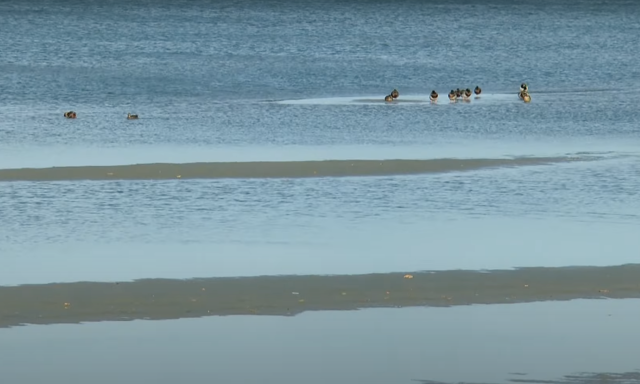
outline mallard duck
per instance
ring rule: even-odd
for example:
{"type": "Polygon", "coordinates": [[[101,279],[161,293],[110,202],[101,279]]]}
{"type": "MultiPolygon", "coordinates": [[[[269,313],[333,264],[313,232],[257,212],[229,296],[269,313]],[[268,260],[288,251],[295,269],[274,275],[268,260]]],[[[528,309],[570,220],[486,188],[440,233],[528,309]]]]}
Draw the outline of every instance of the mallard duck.
{"type": "Polygon", "coordinates": [[[390,95],[395,99],[399,97],[399,91],[398,93],[397,89],[394,89],[391,93],[390,95]]]}
{"type": "Polygon", "coordinates": [[[462,92],[458,87],[455,92],[456,93],[456,97],[459,98],[462,96],[462,92]]]}
{"type": "Polygon", "coordinates": [[[138,119],[138,115],[137,114],[133,114],[129,113],[128,112],[127,119],[138,119]]]}
{"type": "Polygon", "coordinates": [[[436,102],[438,98],[438,93],[434,90],[432,90],[432,91],[429,98],[431,102],[436,102]]]}
{"type": "Polygon", "coordinates": [[[385,101],[386,102],[392,102],[394,100],[392,95],[390,94],[391,95],[386,95],[384,99],[385,101]]]}
{"type": "Polygon", "coordinates": [[[520,87],[520,91],[528,92],[528,85],[526,83],[522,83],[520,87]]]}
{"type": "Polygon", "coordinates": [[[474,90],[475,95],[478,96],[480,95],[482,91],[480,87],[478,86],[476,86],[474,90]]]}
{"type": "Polygon", "coordinates": [[[64,115],[65,118],[74,119],[76,118],[76,112],[72,111],[67,111],[69,112],[65,112],[64,115]]]}
{"type": "Polygon", "coordinates": [[[452,89],[448,95],[450,101],[454,102],[456,99],[456,92],[453,90],[452,89]]]}
{"type": "Polygon", "coordinates": [[[520,91],[518,95],[519,99],[520,99],[527,103],[531,101],[531,97],[527,91],[520,91]]]}
{"type": "Polygon", "coordinates": [[[469,101],[470,98],[472,94],[471,90],[468,88],[464,91],[463,98],[468,101],[469,101]]]}

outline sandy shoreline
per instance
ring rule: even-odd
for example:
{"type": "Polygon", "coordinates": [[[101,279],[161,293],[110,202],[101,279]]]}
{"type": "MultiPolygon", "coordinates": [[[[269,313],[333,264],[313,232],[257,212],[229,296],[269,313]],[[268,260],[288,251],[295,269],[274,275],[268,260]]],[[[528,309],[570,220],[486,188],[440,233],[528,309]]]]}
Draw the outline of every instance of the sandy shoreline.
{"type": "MultiPolygon", "coordinates": [[[[531,384],[611,384],[615,383],[626,384],[640,383],[640,370],[618,373],[608,372],[602,372],[598,373],[586,372],[582,372],[570,374],[554,379],[536,379],[524,373],[510,373],[511,376],[515,376],[520,378],[510,378],[506,382],[526,383],[531,384]]],[[[420,380],[414,380],[419,384],[459,384],[459,382],[448,381],[420,380]]],[[[466,384],[490,384],[487,382],[466,382],[466,384]]]]}
{"type": "Polygon", "coordinates": [[[421,306],[448,306],[478,304],[511,303],[587,298],[640,298],[640,263],[608,267],[525,268],[516,270],[500,270],[484,272],[457,270],[450,271],[321,276],[271,276],[224,278],[204,278],[184,280],[164,279],[147,279],[130,282],[78,282],[0,287],[0,328],[24,324],[47,324],[113,320],[154,319],[171,319],[219,315],[270,315],[289,316],[312,310],[353,310],[361,308],[421,306]]]}
{"type": "Polygon", "coordinates": [[[447,159],[409,160],[394,159],[388,160],[345,160],[258,162],[218,162],[177,164],[173,163],[164,163],[100,166],[77,166],[42,168],[0,169],[0,181],[54,181],[77,180],[115,180],[138,179],[149,180],[182,179],[249,178],[292,178],[315,177],[366,176],[401,175],[472,170],[497,167],[512,167],[538,165],[593,160],[593,157],[584,156],[576,157],[536,157],[493,159],[447,159]]]}

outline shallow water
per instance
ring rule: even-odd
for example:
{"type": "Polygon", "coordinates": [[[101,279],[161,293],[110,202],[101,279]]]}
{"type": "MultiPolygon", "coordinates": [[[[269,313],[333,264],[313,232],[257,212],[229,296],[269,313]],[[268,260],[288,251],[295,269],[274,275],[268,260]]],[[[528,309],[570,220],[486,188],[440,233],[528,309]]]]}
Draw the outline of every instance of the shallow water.
{"type": "Polygon", "coordinates": [[[338,312],[309,312],[294,317],[238,316],[175,320],[90,323],[79,325],[29,326],[0,330],[0,359],[3,364],[3,378],[9,382],[40,382],[64,377],[65,383],[134,383],[143,382],[166,383],[208,381],[231,383],[410,383],[433,381],[451,383],[502,383],[544,379],[546,383],[597,383],[604,382],[639,383],[640,366],[636,353],[640,338],[637,329],[637,319],[640,314],[640,300],[621,300],[578,300],[563,302],[434,308],[379,309],[338,312]],[[631,373],[626,381],[616,381],[601,375],[631,373]]]}
{"type": "Polygon", "coordinates": [[[406,269],[505,268],[530,265],[615,264],[637,261],[640,179],[638,158],[640,109],[628,90],[640,86],[636,37],[640,32],[640,6],[638,2],[546,1],[518,4],[506,1],[440,3],[434,1],[355,4],[324,0],[300,4],[277,1],[132,3],[27,0],[0,5],[0,168],[206,161],[551,156],[581,153],[606,153],[608,160],[439,175],[322,179],[0,183],[0,284],[96,279],[117,280],[145,277],[175,277],[296,273],[360,273],[406,269]],[[435,88],[443,99],[451,88],[483,86],[482,98],[453,104],[402,101],[424,99],[435,88]],[[357,100],[383,97],[395,87],[401,92],[398,103],[364,102],[357,100]],[[533,102],[520,103],[515,95],[522,81],[529,83],[533,102]],[[75,121],[61,117],[67,109],[79,113],[75,121]],[[140,113],[139,121],[126,121],[126,112],[140,113]]]}
{"type": "Polygon", "coordinates": [[[613,265],[637,262],[638,228],[640,221],[640,202],[637,198],[638,161],[634,158],[615,158],[587,162],[416,176],[298,179],[54,182],[11,182],[0,184],[5,192],[0,197],[5,222],[0,237],[4,264],[0,274],[2,284],[89,280],[113,281],[149,277],[176,277],[316,273],[360,273],[434,269],[486,269],[528,266],[613,265]]]}
{"type": "Polygon", "coordinates": [[[568,93],[534,95],[535,101],[528,105],[519,102],[516,95],[487,95],[478,100],[451,104],[444,100],[435,105],[428,103],[410,103],[369,105],[335,98],[297,100],[300,104],[283,105],[269,102],[244,102],[226,101],[212,109],[190,105],[189,117],[164,115],[162,111],[149,111],[136,121],[129,121],[106,105],[71,122],[51,112],[40,112],[42,116],[25,118],[17,111],[4,111],[5,119],[0,125],[0,167],[7,168],[83,165],[126,164],[141,162],[237,161],[268,160],[430,158],[453,157],[470,158],[526,155],[549,156],[584,151],[610,151],[638,153],[638,124],[640,113],[635,102],[624,95],[594,92],[581,94],[577,100],[568,93]]]}
{"type": "MultiPolygon", "coordinates": [[[[275,274],[317,274],[638,263],[640,216],[640,111],[632,91],[640,86],[639,60],[640,2],[629,0],[610,2],[584,0],[515,2],[505,0],[469,1],[341,2],[333,0],[290,2],[275,0],[136,2],[27,0],[0,4],[0,169],[50,166],[277,160],[491,158],[588,154],[603,157],[596,161],[427,175],[304,179],[0,182],[0,285],[96,280],[109,281],[164,277],[178,278],[275,274]],[[482,86],[481,98],[451,104],[445,99],[449,89],[482,86]],[[533,102],[522,104],[515,95],[521,82],[529,83],[533,102]],[[380,101],[395,87],[401,92],[397,103],[380,101]],[[425,101],[433,88],[441,95],[437,105],[425,101]],[[78,112],[76,121],[61,117],[69,109],[78,112]],[[140,120],[126,121],[127,112],[140,114],[140,120]]],[[[186,381],[315,383],[494,382],[533,380],[608,382],[610,377],[598,376],[593,380],[562,379],[578,373],[631,372],[624,383],[638,383],[638,300],[575,301],[554,303],[305,313],[292,318],[238,316],[181,320],[18,327],[0,330],[0,373],[6,382],[64,381],[68,383],[182,382],[186,381]]],[[[35,305],[25,311],[36,316],[40,308],[35,305]]]]}

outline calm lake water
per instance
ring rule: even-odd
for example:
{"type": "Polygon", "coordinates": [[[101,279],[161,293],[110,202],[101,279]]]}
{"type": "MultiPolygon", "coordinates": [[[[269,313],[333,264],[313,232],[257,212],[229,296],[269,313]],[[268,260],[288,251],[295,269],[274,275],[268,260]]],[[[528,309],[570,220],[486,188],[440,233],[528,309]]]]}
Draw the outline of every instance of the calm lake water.
{"type": "Polygon", "coordinates": [[[588,300],[443,308],[375,309],[357,311],[309,312],[294,317],[236,316],[177,320],[92,323],[73,325],[28,326],[0,331],[2,374],[7,382],[20,383],[55,382],[64,378],[64,383],[178,383],[182,382],[350,384],[363,383],[379,384],[402,383],[508,383],[591,384],[608,383],[635,384],[640,382],[637,349],[640,339],[636,322],[640,314],[640,300],[588,300]],[[626,380],[615,380],[613,374],[629,373],[626,380]]]}

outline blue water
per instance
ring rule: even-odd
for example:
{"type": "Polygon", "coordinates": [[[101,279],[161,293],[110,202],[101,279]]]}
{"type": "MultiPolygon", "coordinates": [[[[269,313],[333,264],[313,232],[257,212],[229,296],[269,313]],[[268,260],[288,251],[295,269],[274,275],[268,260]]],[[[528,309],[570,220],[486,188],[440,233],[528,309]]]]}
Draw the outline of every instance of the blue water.
{"type": "Polygon", "coordinates": [[[279,273],[357,273],[383,270],[511,267],[528,265],[613,264],[636,261],[636,234],[640,221],[639,110],[633,90],[640,86],[638,38],[640,34],[640,2],[540,1],[377,2],[187,1],[157,2],[89,1],[47,1],[0,2],[0,168],[156,162],[389,158],[496,157],[526,155],[552,156],[578,152],[607,153],[608,160],[576,164],[410,177],[237,181],[0,183],[0,261],[0,284],[88,279],[107,280],[142,277],[279,273]],[[361,102],[356,99],[381,99],[396,87],[401,100],[426,98],[433,88],[442,96],[438,104],[361,102]],[[449,103],[445,95],[450,89],[481,86],[484,94],[468,103],[449,103]],[[521,82],[528,82],[533,101],[525,105],[515,96],[521,82]],[[61,117],[69,109],[79,113],[75,121],[61,117]],[[140,121],[125,120],[127,112],[140,114],[140,121]]]}
{"type": "MultiPolygon", "coordinates": [[[[223,1],[24,0],[0,2],[0,168],[122,164],[160,162],[540,156],[586,153],[602,155],[601,161],[411,176],[265,180],[225,180],[0,182],[0,285],[88,280],[117,281],[149,277],[177,278],[277,274],[312,274],[638,263],[640,244],[640,110],[635,92],[640,86],[640,2],[633,0],[443,1],[223,1]],[[483,87],[481,98],[452,104],[445,97],[452,88],[483,87]],[[528,82],[533,102],[524,105],[516,96],[521,82],[528,82]],[[386,104],[380,101],[395,87],[400,93],[399,103],[386,104]],[[442,96],[436,105],[425,102],[432,89],[442,96]],[[69,109],[78,112],[76,121],[62,118],[69,109]],[[138,121],[125,120],[128,112],[141,115],[138,121]]],[[[553,379],[587,370],[623,372],[639,368],[633,351],[636,302],[591,301],[587,304],[566,303],[371,312],[313,313],[287,319],[252,317],[21,328],[0,331],[2,373],[12,381],[64,379],[68,382],[177,382],[204,377],[223,382],[408,382],[415,380],[504,382],[514,371],[528,373],[525,379],[553,379]]]]}
{"type": "MultiPolygon", "coordinates": [[[[636,139],[640,113],[631,92],[640,85],[636,37],[640,34],[640,5],[633,1],[539,1],[531,3],[461,1],[449,4],[431,1],[345,3],[336,1],[292,2],[264,1],[224,2],[191,1],[155,2],[67,2],[23,1],[0,4],[0,108],[0,166],[37,166],[75,164],[81,155],[83,163],[98,163],[113,150],[177,147],[185,155],[195,149],[212,152],[232,147],[247,157],[274,146],[285,159],[295,146],[321,151],[323,157],[332,158],[332,146],[385,147],[390,156],[400,157],[407,148],[420,146],[423,152],[443,147],[453,152],[463,144],[470,151],[497,141],[521,148],[517,152],[535,153],[561,139],[569,150],[596,143],[614,145],[636,139]],[[402,95],[426,95],[434,88],[444,97],[451,88],[482,86],[486,95],[507,95],[500,101],[450,106],[443,100],[437,108],[427,105],[279,105],[271,101],[364,96],[382,97],[396,87],[402,95]],[[534,102],[525,106],[514,96],[523,80],[529,84],[534,102]],[[75,109],[79,117],[75,122],[62,119],[62,112],[75,109]],[[134,122],[124,120],[127,112],[138,113],[142,119],[134,122]],[[91,157],[81,150],[92,148],[91,157]],[[528,152],[522,144],[532,144],[528,152]]],[[[507,152],[501,147],[495,155],[507,152]]]]}
{"type": "Polygon", "coordinates": [[[66,182],[12,182],[1,185],[0,205],[6,207],[0,239],[0,251],[4,256],[0,279],[5,284],[91,280],[108,281],[160,276],[178,278],[273,274],[358,273],[447,269],[487,269],[531,266],[610,265],[637,262],[640,201],[637,197],[637,166],[631,170],[628,159],[612,159],[595,162],[421,176],[301,179],[66,182]]]}
{"type": "Polygon", "coordinates": [[[294,317],[236,316],[178,320],[88,323],[81,325],[60,324],[48,326],[29,325],[0,331],[0,357],[4,363],[3,374],[7,381],[23,383],[54,381],[59,378],[70,384],[94,383],[98,384],[151,382],[163,384],[213,381],[227,383],[304,383],[315,384],[338,383],[404,384],[425,383],[489,383],[540,382],[558,384],[570,382],[575,384],[602,383],[638,384],[637,346],[640,341],[636,323],[640,314],[639,299],[623,300],[576,300],[569,302],[481,305],[439,308],[368,309],[359,311],[307,312],[294,317]],[[625,380],[613,380],[613,374],[636,373],[625,380]]]}

